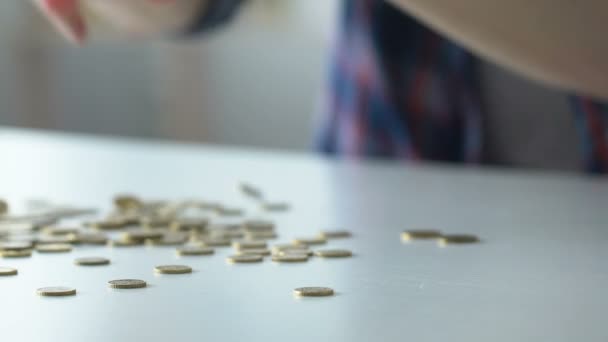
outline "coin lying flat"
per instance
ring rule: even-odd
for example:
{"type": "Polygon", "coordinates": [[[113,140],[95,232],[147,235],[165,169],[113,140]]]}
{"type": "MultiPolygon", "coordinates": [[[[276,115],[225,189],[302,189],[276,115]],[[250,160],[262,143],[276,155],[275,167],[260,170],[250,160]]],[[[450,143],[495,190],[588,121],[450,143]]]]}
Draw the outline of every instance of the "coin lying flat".
{"type": "Polygon", "coordinates": [[[87,266],[97,266],[108,265],[110,264],[110,260],[106,258],[100,257],[84,257],[82,258],[78,258],[74,261],[76,265],[87,266]]]}
{"type": "Polygon", "coordinates": [[[250,240],[262,240],[275,239],[278,237],[276,233],[271,231],[272,232],[249,232],[245,233],[245,237],[250,240]]]}
{"type": "Polygon", "coordinates": [[[0,276],[13,276],[18,274],[18,270],[14,268],[6,267],[0,267],[0,276]]]}
{"type": "Polygon", "coordinates": [[[481,242],[477,236],[465,234],[461,234],[455,235],[457,234],[453,235],[445,235],[441,237],[438,241],[439,246],[445,246],[451,244],[469,244],[481,242]]]}
{"type": "Polygon", "coordinates": [[[255,249],[266,248],[267,246],[267,242],[265,241],[237,241],[232,244],[235,249],[240,250],[251,249],[255,249]]]}
{"type": "Polygon", "coordinates": [[[177,249],[177,251],[178,255],[185,256],[191,256],[210,255],[214,254],[214,249],[206,247],[198,246],[185,246],[177,249]]]}
{"type": "Polygon", "coordinates": [[[131,289],[144,288],[148,285],[147,284],[146,282],[142,280],[132,279],[122,279],[118,280],[113,280],[108,282],[108,284],[110,288],[121,289],[131,289]]]}
{"type": "Polygon", "coordinates": [[[402,231],[401,237],[403,241],[420,240],[437,239],[441,238],[441,232],[437,230],[408,230],[403,232],[402,231]]]}
{"type": "Polygon", "coordinates": [[[262,199],[263,195],[261,191],[256,187],[250,184],[241,182],[239,185],[239,188],[242,193],[247,196],[256,199],[262,199]]]}
{"type": "Polygon", "coordinates": [[[68,244],[47,244],[43,245],[40,245],[36,246],[36,251],[40,253],[64,253],[71,252],[72,250],[72,246],[68,244]]]}
{"type": "Polygon", "coordinates": [[[253,232],[264,232],[273,231],[275,226],[273,222],[261,220],[249,220],[244,223],[243,226],[246,231],[253,232]]]}
{"type": "Polygon", "coordinates": [[[334,295],[334,290],[330,288],[324,287],[300,287],[302,288],[298,288],[294,289],[294,295],[298,296],[309,297],[319,297],[330,296],[334,295]]]}
{"type": "Polygon", "coordinates": [[[75,234],[76,239],[78,239],[81,243],[85,244],[96,245],[103,245],[107,243],[108,239],[104,234],[96,233],[78,233],[80,234],[75,234]]]}
{"type": "Polygon", "coordinates": [[[270,250],[265,248],[260,248],[262,249],[246,249],[238,251],[237,255],[258,255],[267,256],[271,254],[271,252],[270,250]]]}
{"type": "Polygon", "coordinates": [[[308,255],[304,254],[292,254],[288,253],[288,254],[275,255],[272,257],[272,261],[277,262],[293,263],[302,262],[307,262],[309,259],[308,255]]]}
{"type": "Polygon", "coordinates": [[[334,231],[321,231],[319,234],[320,237],[324,239],[328,239],[347,238],[352,236],[352,235],[349,231],[341,230],[336,230],[334,231]]]}
{"type": "Polygon", "coordinates": [[[272,253],[273,256],[295,255],[303,255],[309,257],[313,256],[314,254],[312,250],[304,249],[287,249],[285,250],[273,250],[272,253]]]}
{"type": "Polygon", "coordinates": [[[231,240],[226,238],[206,238],[202,240],[202,241],[204,245],[212,247],[219,247],[230,246],[231,244],[231,240]]]}
{"type": "Polygon", "coordinates": [[[63,235],[74,234],[78,233],[79,229],[74,227],[60,227],[51,226],[43,228],[43,233],[50,235],[55,235],[55,236],[59,235],[63,235]]]}
{"type": "Polygon", "coordinates": [[[32,251],[30,250],[3,250],[5,251],[0,251],[0,256],[4,258],[20,258],[31,257],[32,255],[32,251]]]}
{"type": "Polygon", "coordinates": [[[284,202],[266,202],[261,205],[262,209],[267,211],[274,212],[280,212],[289,210],[290,207],[288,203],[284,202]]]}
{"type": "Polygon", "coordinates": [[[232,263],[255,263],[262,262],[263,260],[263,256],[259,255],[251,254],[247,254],[249,255],[236,255],[230,256],[227,258],[227,262],[232,263]]]}
{"type": "Polygon", "coordinates": [[[136,196],[130,195],[125,195],[119,195],[114,198],[114,203],[115,207],[122,211],[126,211],[131,210],[138,209],[142,207],[142,203],[140,199],[139,200],[136,196]]]}
{"type": "Polygon", "coordinates": [[[182,265],[163,265],[159,266],[156,266],[154,270],[158,273],[163,274],[183,274],[192,273],[192,268],[188,266],[182,265]]]}
{"type": "Polygon", "coordinates": [[[110,246],[115,247],[128,247],[139,246],[143,245],[143,241],[130,240],[121,238],[120,239],[112,240],[110,242],[110,246]]]}
{"type": "Polygon", "coordinates": [[[324,238],[320,237],[314,237],[312,238],[298,238],[293,240],[293,244],[296,245],[303,245],[307,246],[314,245],[319,245],[324,244],[328,241],[324,238]]]}
{"type": "Polygon", "coordinates": [[[54,297],[67,296],[71,296],[76,295],[76,289],[74,288],[66,287],[62,287],[56,286],[58,287],[46,287],[37,289],[37,294],[41,296],[49,296],[54,297]]]}
{"type": "Polygon", "coordinates": [[[12,241],[10,242],[4,242],[0,243],[0,251],[17,251],[28,250],[34,247],[32,241],[12,241]]]}
{"type": "Polygon", "coordinates": [[[343,258],[350,257],[352,256],[352,252],[348,250],[336,249],[329,249],[325,250],[319,250],[315,251],[315,255],[320,257],[329,258],[343,258]]]}

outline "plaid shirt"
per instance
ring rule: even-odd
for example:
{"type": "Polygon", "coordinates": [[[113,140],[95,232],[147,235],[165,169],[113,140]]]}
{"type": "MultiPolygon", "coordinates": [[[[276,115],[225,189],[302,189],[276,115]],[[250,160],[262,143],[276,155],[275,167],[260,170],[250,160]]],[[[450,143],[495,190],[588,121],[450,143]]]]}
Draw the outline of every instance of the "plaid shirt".
{"type": "MultiPolygon", "coordinates": [[[[335,155],[388,157],[413,160],[430,160],[469,163],[481,163],[483,141],[481,92],[478,71],[479,60],[466,50],[425,27],[383,0],[344,0],[340,29],[330,70],[329,87],[325,103],[325,115],[316,140],[318,149],[326,153],[335,155]]],[[[571,96],[572,111],[582,140],[581,145],[585,159],[583,167],[589,172],[608,173],[608,105],[581,96],[571,96]]],[[[211,0],[211,8],[195,29],[211,27],[229,16],[242,0],[211,0]]]]}

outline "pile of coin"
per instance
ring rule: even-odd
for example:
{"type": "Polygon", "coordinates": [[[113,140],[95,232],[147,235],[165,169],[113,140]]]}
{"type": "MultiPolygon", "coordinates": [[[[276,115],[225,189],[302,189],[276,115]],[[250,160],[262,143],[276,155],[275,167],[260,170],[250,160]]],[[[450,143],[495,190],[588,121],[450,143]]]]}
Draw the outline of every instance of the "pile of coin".
{"type": "MultiPolygon", "coordinates": [[[[234,253],[225,260],[230,264],[251,264],[264,262],[266,258],[277,263],[305,263],[313,257],[326,258],[348,258],[354,254],[349,250],[329,249],[310,249],[315,246],[324,245],[331,239],[347,238],[352,235],[347,231],[322,231],[316,236],[295,238],[288,244],[271,244],[270,241],[279,238],[274,222],[268,220],[248,219],[243,209],[215,202],[193,200],[181,201],[150,201],[128,194],[114,196],[112,209],[107,215],[75,225],[61,225],[64,219],[93,214],[96,210],[67,207],[53,208],[49,210],[20,216],[10,215],[8,203],[0,199],[0,256],[4,258],[30,258],[33,252],[42,254],[55,253],[68,253],[82,245],[106,246],[110,248],[135,248],[148,245],[157,246],[175,246],[177,255],[181,257],[197,257],[213,255],[216,248],[232,247],[234,253]],[[228,217],[230,221],[222,220],[228,217]]],[[[289,210],[289,205],[283,202],[268,201],[257,187],[241,182],[237,188],[248,198],[257,202],[262,210],[274,212],[289,210]]],[[[152,272],[159,274],[171,275],[193,273],[189,265],[157,265],[152,272]]],[[[147,282],[137,279],[109,280],[108,287],[118,289],[135,289],[147,287],[147,282]]],[[[99,267],[112,265],[111,260],[103,257],[91,256],[73,260],[75,265],[83,267],[99,267]]],[[[74,296],[77,289],[61,286],[39,288],[37,293],[42,296],[74,296]]],[[[17,270],[9,267],[0,267],[0,276],[18,275],[17,270]]],[[[318,296],[312,292],[295,289],[298,296],[318,296]]]]}

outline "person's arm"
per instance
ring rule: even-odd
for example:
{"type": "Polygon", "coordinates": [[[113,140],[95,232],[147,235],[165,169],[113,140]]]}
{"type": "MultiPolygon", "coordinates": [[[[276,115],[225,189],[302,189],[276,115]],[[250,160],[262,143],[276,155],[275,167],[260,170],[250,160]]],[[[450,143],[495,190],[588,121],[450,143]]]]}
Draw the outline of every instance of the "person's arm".
{"type": "Polygon", "coordinates": [[[125,35],[133,37],[153,37],[161,35],[175,35],[193,33],[213,27],[229,18],[243,0],[34,0],[65,36],[76,42],[81,42],[87,38],[86,14],[93,17],[125,35]]]}
{"type": "Polygon", "coordinates": [[[450,37],[463,44],[479,54],[522,73],[527,76],[577,93],[608,99],[608,39],[606,35],[608,31],[608,1],[603,0],[402,0],[388,0],[394,4],[450,37]]]}

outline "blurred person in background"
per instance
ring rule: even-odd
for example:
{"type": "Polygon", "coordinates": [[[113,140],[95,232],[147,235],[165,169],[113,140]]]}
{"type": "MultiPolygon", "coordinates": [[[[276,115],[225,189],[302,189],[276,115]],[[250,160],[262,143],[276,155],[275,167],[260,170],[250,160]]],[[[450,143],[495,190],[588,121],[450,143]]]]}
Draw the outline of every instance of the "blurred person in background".
{"type": "MultiPolygon", "coordinates": [[[[467,163],[479,163],[608,173],[608,106],[600,101],[608,99],[608,44],[604,36],[608,26],[608,1],[536,0],[343,0],[335,50],[331,66],[322,122],[316,142],[319,150],[332,155],[382,157],[467,163]],[[546,87],[509,76],[477,56],[482,56],[513,69],[525,76],[550,86],[546,87]]],[[[211,30],[228,21],[241,6],[242,0],[35,0],[46,14],[66,36],[77,42],[87,40],[87,26],[82,12],[84,8],[126,34],[133,36],[188,36],[211,30]]]]}

